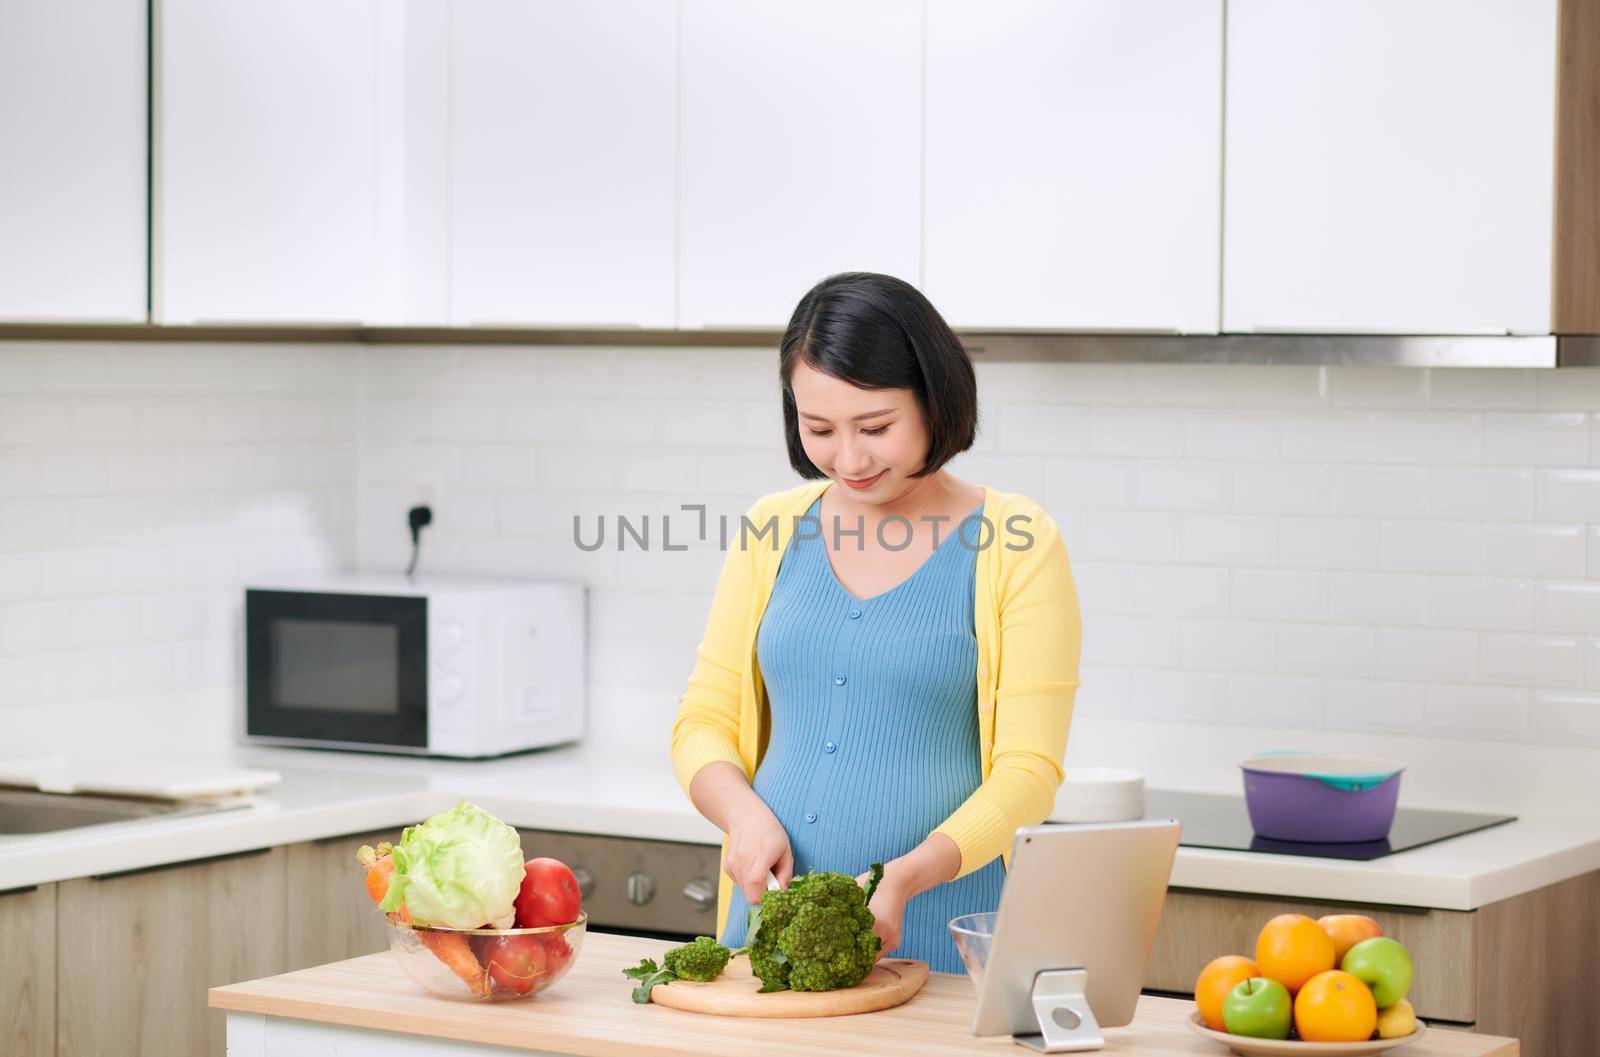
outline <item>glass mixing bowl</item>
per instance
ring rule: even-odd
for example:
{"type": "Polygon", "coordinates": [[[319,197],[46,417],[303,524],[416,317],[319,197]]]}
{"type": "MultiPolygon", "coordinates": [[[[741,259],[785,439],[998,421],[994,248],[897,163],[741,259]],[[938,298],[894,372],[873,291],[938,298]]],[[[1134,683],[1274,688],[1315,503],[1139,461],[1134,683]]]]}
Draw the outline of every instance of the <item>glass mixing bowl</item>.
{"type": "Polygon", "coordinates": [[[963,963],[976,989],[981,983],[991,949],[997,912],[988,912],[961,916],[951,920],[948,925],[963,963]]]}
{"type": "Polygon", "coordinates": [[[385,915],[389,925],[390,947],[406,975],[426,990],[438,995],[482,1001],[523,1000],[550,988],[566,974],[578,956],[586,930],[587,913],[583,913],[571,924],[535,928],[455,930],[410,925],[394,914],[385,915]]]}

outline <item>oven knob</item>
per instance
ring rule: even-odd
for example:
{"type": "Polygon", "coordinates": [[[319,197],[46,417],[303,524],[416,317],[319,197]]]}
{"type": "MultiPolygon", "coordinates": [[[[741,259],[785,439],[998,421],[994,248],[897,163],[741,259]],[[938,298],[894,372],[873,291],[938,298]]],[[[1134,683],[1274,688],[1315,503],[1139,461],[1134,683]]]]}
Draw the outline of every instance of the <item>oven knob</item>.
{"type": "Polygon", "coordinates": [[[709,909],[715,905],[717,894],[716,886],[708,879],[702,876],[691,879],[683,889],[683,895],[699,910],[703,911],[709,909]]]}
{"type": "Polygon", "coordinates": [[[593,872],[583,865],[579,865],[572,868],[573,875],[579,886],[580,896],[587,901],[593,894],[595,887],[596,880],[593,872]]]}
{"type": "Polygon", "coordinates": [[[649,903],[654,897],[656,890],[656,884],[650,875],[641,871],[636,871],[627,877],[626,888],[628,901],[637,906],[643,906],[649,903]]]}
{"type": "Polygon", "coordinates": [[[443,703],[452,703],[460,700],[462,696],[464,687],[464,681],[460,674],[453,672],[447,672],[440,677],[438,690],[439,698],[443,703]]]}

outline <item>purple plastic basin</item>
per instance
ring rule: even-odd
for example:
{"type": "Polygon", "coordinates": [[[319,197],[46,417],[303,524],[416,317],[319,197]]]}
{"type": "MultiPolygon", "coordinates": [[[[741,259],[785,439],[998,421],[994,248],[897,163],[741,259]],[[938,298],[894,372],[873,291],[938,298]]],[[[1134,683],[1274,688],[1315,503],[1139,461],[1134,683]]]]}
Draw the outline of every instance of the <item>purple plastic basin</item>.
{"type": "Polygon", "coordinates": [[[1398,767],[1384,777],[1358,781],[1292,772],[1291,757],[1249,759],[1242,764],[1247,811],[1255,834],[1272,840],[1318,843],[1342,843],[1376,841],[1387,838],[1396,810],[1401,773],[1398,767]]]}

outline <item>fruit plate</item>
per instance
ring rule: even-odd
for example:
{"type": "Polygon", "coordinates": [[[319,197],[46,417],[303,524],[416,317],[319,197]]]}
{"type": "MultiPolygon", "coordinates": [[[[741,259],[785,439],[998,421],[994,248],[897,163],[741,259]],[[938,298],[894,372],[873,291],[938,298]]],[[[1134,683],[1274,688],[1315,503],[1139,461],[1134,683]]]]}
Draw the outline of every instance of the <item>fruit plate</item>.
{"type": "Polygon", "coordinates": [[[1228,1046],[1236,1053],[1250,1057],[1362,1057],[1383,1052],[1413,1042],[1422,1037],[1427,1029],[1419,1019],[1414,1032],[1407,1036],[1385,1039],[1373,1039],[1355,1042],[1309,1042],[1298,1040],[1277,1040],[1234,1035],[1209,1029],[1201,1020],[1196,1010],[1188,1018],[1189,1025],[1196,1033],[1228,1046]]]}

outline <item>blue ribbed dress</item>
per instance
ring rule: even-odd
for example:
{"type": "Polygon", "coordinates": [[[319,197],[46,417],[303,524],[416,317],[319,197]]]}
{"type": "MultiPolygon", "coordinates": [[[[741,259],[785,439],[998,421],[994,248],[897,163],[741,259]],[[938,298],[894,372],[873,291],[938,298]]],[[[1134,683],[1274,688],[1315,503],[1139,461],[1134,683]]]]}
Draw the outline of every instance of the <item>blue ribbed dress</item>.
{"type": "MultiPolygon", "coordinates": [[[[952,532],[910,578],[883,594],[859,601],[844,589],[833,572],[823,540],[796,533],[785,553],[758,633],[757,658],[771,706],[772,728],[766,753],[751,783],[790,836],[797,874],[823,869],[855,876],[914,849],[976,790],[982,779],[976,707],[974,584],[979,522],[968,520],[961,535],[952,532]]],[[[906,906],[897,957],[922,959],[936,971],[962,972],[962,965],[946,925],[954,916],[997,909],[1004,869],[998,858],[979,870],[911,899],[906,906]]],[[[746,939],[748,904],[736,887],[721,942],[737,949],[746,939]]],[[[806,513],[818,519],[820,499],[806,513]]]]}

